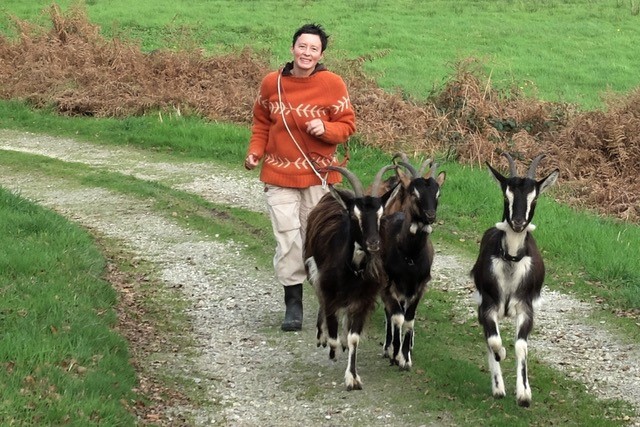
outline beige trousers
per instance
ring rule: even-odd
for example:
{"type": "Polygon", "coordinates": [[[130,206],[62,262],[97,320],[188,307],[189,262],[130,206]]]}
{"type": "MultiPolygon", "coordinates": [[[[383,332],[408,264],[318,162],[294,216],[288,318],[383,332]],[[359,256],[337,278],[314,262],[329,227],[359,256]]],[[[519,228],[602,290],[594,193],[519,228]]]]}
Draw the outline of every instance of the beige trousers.
{"type": "Polygon", "coordinates": [[[289,286],[302,283],[307,278],[304,266],[303,253],[307,220],[309,214],[323,196],[328,192],[328,188],[324,189],[320,185],[307,188],[288,188],[266,185],[265,190],[266,199],[276,242],[276,252],[273,260],[276,277],[283,286],[289,286]]]}

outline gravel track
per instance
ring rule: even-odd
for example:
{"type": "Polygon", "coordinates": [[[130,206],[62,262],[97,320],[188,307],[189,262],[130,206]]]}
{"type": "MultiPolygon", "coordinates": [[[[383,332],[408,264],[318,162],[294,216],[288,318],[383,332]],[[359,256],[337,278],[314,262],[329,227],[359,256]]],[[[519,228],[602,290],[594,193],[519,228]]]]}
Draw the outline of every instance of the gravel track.
{"type": "MultiPolygon", "coordinates": [[[[380,356],[377,346],[363,344],[359,360],[366,387],[356,400],[343,390],[344,357],[335,364],[328,362],[326,351],[316,349],[313,337],[313,301],[306,299],[304,329],[298,333],[281,334],[277,330],[282,310],[282,293],[271,272],[249,268],[238,244],[190,230],[152,212],[150,204],[101,189],[80,187],[60,179],[1,170],[0,185],[58,212],[101,235],[117,239],[133,252],[156,266],[158,277],[169,286],[181,289],[190,306],[188,311],[195,337],[196,359],[185,358],[182,367],[185,376],[202,385],[213,408],[173,408],[176,418],[188,412],[198,425],[264,426],[271,425],[417,425],[415,416],[394,411],[391,396],[375,387],[375,378],[364,373],[364,368],[376,369],[366,362],[380,356]],[[303,398],[306,389],[291,376],[291,366],[312,366],[313,372],[297,367],[292,370],[308,375],[298,381],[314,377],[321,391],[336,390],[330,393],[319,393],[321,398],[303,398]]],[[[538,313],[529,348],[538,358],[584,384],[588,391],[598,397],[623,399],[629,402],[640,412],[640,351],[637,346],[625,343],[603,325],[594,324],[588,317],[593,307],[570,296],[549,290],[543,293],[544,303],[538,313]]],[[[87,165],[169,185],[174,188],[200,195],[209,200],[266,213],[260,182],[254,173],[228,169],[206,162],[167,162],[167,157],[126,147],[105,147],[66,139],[0,129],[0,150],[20,151],[87,165]]],[[[431,287],[457,293],[461,301],[457,315],[462,322],[475,318],[475,308],[470,297],[472,283],[467,276],[473,261],[454,255],[437,253],[431,287]]],[[[634,417],[629,423],[640,427],[640,420],[634,417]]],[[[450,425],[445,418],[433,424],[450,425]]],[[[423,419],[434,418],[422,413],[423,419]]]]}

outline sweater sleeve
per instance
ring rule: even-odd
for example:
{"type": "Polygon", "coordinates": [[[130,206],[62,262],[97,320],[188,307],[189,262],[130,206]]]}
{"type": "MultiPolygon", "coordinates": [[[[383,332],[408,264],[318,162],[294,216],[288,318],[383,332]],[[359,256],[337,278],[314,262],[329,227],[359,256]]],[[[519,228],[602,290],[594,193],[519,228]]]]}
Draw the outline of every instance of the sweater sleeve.
{"type": "Polygon", "coordinates": [[[264,155],[266,146],[268,142],[270,128],[272,123],[269,108],[264,101],[268,99],[268,76],[263,79],[260,89],[260,92],[253,106],[253,122],[251,130],[251,136],[246,155],[255,154],[260,160],[264,155]]]}
{"type": "Polygon", "coordinates": [[[340,144],[346,142],[351,135],[356,132],[355,118],[355,114],[351,103],[346,85],[340,76],[335,75],[330,91],[336,94],[335,101],[331,109],[329,120],[324,121],[325,129],[325,133],[319,138],[324,142],[332,144],[340,144]]]}

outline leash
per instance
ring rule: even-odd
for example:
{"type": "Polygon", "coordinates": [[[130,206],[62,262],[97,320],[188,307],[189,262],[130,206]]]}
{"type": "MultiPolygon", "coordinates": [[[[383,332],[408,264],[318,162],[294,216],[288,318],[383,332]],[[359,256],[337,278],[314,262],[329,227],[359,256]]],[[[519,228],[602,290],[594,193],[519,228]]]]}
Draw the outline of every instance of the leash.
{"type": "Polygon", "coordinates": [[[280,112],[286,129],[289,135],[297,148],[304,158],[306,162],[310,165],[315,175],[319,178],[321,182],[322,188],[326,190],[327,186],[327,181],[328,173],[323,177],[320,173],[316,168],[311,160],[300,146],[300,145],[292,133],[287,123],[284,112],[284,105],[282,101],[281,84],[282,70],[280,70],[277,81],[277,85],[278,97],[280,112]]]}

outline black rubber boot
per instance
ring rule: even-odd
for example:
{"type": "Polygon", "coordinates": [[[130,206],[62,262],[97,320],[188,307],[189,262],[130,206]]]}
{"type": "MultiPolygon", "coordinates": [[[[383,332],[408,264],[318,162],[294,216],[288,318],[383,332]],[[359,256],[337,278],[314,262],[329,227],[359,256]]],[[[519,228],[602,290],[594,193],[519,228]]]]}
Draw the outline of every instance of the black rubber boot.
{"type": "Polygon", "coordinates": [[[284,286],[286,310],[284,320],[281,326],[282,331],[298,331],[302,329],[303,308],[302,303],[302,284],[297,284],[292,286],[284,286]]]}

